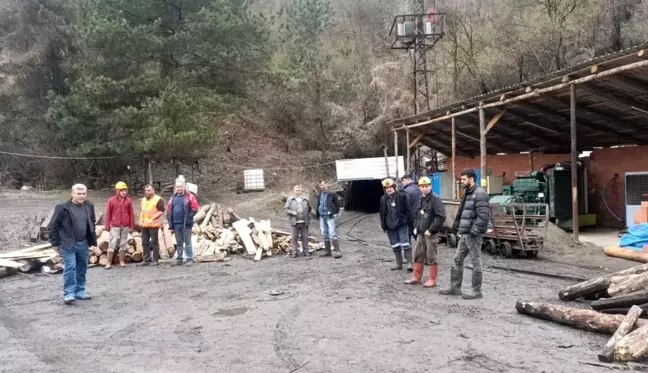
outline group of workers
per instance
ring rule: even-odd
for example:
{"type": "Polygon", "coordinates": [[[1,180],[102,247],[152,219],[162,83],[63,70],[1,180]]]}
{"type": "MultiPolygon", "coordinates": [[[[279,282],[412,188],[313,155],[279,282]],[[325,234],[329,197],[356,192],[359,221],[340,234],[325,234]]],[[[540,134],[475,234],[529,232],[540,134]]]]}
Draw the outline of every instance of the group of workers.
{"type": "MultiPolygon", "coordinates": [[[[49,225],[49,239],[52,245],[59,253],[63,260],[64,300],[65,304],[71,304],[77,299],[84,300],[91,299],[86,290],[86,274],[88,266],[89,246],[97,246],[95,227],[96,219],[94,205],[87,200],[87,187],[82,184],[77,184],[72,187],[72,198],[66,202],[57,205],[49,225]]],[[[187,191],[185,179],[181,176],[176,180],[174,193],[165,208],[164,202],[152,185],[145,185],[145,197],[141,199],[141,211],[138,224],[140,228],[143,248],[143,261],[140,266],[158,265],[160,259],[158,237],[162,222],[162,217],[166,211],[170,231],[174,233],[177,243],[176,260],[171,262],[171,266],[184,265],[191,266],[193,262],[193,250],[191,238],[194,215],[198,212],[199,207],[196,197],[187,191]]],[[[128,186],[120,180],[115,187],[115,195],[108,200],[104,216],[105,224],[104,230],[110,233],[106,269],[110,269],[116,251],[118,256],[120,266],[125,267],[128,234],[136,225],[132,199],[128,195],[128,186]]]]}
{"type": "MultiPolygon", "coordinates": [[[[446,218],[443,202],[431,190],[431,183],[429,177],[421,177],[416,185],[410,175],[402,178],[403,187],[399,191],[393,179],[382,180],[385,194],[380,198],[380,226],[386,232],[396,259],[392,270],[401,270],[404,263],[403,256],[413,277],[404,283],[411,285],[421,284],[425,265],[429,265],[429,279],[422,285],[427,288],[436,287],[438,274],[437,248],[438,237],[446,218]],[[414,254],[412,258],[412,240],[414,240],[414,254]]],[[[88,266],[89,247],[97,245],[95,208],[86,198],[88,189],[82,183],[72,186],[72,199],[57,205],[48,228],[50,242],[59,252],[64,262],[64,303],[71,304],[77,299],[84,300],[92,298],[86,293],[86,274],[88,266]]],[[[450,287],[439,292],[448,295],[461,295],[467,299],[481,298],[482,273],[481,258],[481,245],[488,226],[489,216],[488,194],[476,183],[474,170],[470,169],[461,172],[461,182],[465,190],[453,229],[460,237],[450,274],[450,287]],[[462,294],[463,262],[469,255],[473,267],[472,292],[462,294]]],[[[191,266],[194,260],[191,236],[194,217],[199,208],[196,196],[188,190],[184,179],[181,175],[175,182],[175,191],[166,206],[152,185],[145,185],[145,197],[141,199],[141,211],[138,223],[141,233],[143,249],[143,261],[140,266],[158,265],[160,259],[158,237],[165,211],[170,230],[175,234],[177,244],[176,259],[170,264],[191,266]]],[[[120,180],[115,187],[115,195],[108,200],[105,212],[105,230],[110,234],[106,270],[111,268],[115,253],[117,253],[120,267],[125,267],[128,233],[136,227],[133,201],[128,195],[128,186],[120,180]]],[[[339,197],[325,181],[320,181],[314,212],[319,221],[324,247],[321,257],[342,258],[336,223],[341,206],[339,197]]],[[[297,258],[301,242],[303,256],[310,256],[308,245],[310,218],[313,208],[301,185],[296,185],[284,206],[291,226],[291,257],[297,258]]]]}
{"type": "MultiPolygon", "coordinates": [[[[402,178],[403,187],[400,192],[391,178],[383,179],[382,183],[385,193],[381,198],[380,211],[381,228],[386,232],[397,263],[390,269],[395,270],[402,269],[403,255],[408,264],[408,270],[413,271],[413,277],[404,283],[411,285],[421,285],[425,265],[429,265],[429,277],[422,287],[431,288],[436,287],[438,275],[437,247],[439,234],[446,219],[445,209],[440,197],[431,192],[431,183],[429,177],[420,177],[417,188],[409,175],[402,178]],[[414,239],[414,254],[412,266],[411,240],[414,239]]],[[[481,290],[483,275],[481,261],[481,250],[483,235],[487,232],[490,211],[487,192],[476,184],[476,172],[470,168],[461,173],[461,182],[465,190],[452,230],[458,234],[460,238],[453,260],[453,265],[450,272],[450,287],[439,292],[445,295],[461,295],[466,299],[482,298],[481,290]],[[470,256],[473,267],[471,292],[462,293],[461,289],[463,277],[463,263],[467,256],[470,256]]]]}

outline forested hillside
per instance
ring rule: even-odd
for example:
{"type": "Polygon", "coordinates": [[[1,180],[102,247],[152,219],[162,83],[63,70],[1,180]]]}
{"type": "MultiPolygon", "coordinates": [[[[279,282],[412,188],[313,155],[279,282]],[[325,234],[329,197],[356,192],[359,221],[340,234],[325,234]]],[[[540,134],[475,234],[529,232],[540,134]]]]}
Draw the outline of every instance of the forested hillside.
{"type": "MultiPolygon", "coordinates": [[[[224,160],[228,141],[223,141],[225,130],[236,135],[234,142],[249,138],[248,147],[269,144],[264,149],[289,162],[303,154],[316,152],[318,161],[327,161],[332,154],[357,157],[380,154],[380,146],[388,142],[386,121],[412,113],[411,59],[404,51],[391,51],[389,31],[394,15],[414,12],[411,0],[0,0],[0,151],[41,155],[110,158],[64,161],[0,155],[0,184],[33,183],[47,188],[65,185],[74,179],[92,179],[99,186],[108,182],[135,158],[148,157],[162,164],[178,159],[224,160]]],[[[648,0],[438,0],[435,7],[446,14],[446,35],[429,57],[435,73],[433,106],[509,85],[648,40],[648,0]]]]}

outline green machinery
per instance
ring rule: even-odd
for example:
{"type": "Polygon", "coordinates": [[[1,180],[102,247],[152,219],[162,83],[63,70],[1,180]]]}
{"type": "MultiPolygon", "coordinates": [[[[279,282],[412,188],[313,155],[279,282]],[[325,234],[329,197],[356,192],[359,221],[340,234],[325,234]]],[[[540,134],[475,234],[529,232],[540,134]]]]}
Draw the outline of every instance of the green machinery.
{"type": "MultiPolygon", "coordinates": [[[[564,229],[570,229],[572,225],[571,220],[571,162],[562,162],[552,165],[544,165],[541,170],[533,171],[527,176],[518,175],[510,187],[506,189],[503,195],[491,197],[490,202],[502,204],[513,203],[547,203],[550,209],[549,213],[551,220],[564,229]]],[[[588,226],[596,224],[596,215],[588,213],[587,200],[587,180],[586,167],[579,161],[577,175],[578,187],[579,226],[588,226]]]]}

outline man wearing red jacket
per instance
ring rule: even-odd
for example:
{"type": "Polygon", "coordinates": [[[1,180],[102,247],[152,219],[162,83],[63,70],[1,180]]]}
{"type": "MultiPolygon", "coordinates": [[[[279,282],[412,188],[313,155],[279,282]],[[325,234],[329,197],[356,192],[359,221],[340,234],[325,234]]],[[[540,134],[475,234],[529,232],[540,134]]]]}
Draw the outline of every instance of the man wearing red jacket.
{"type": "Polygon", "coordinates": [[[170,198],[167,209],[167,217],[170,231],[174,231],[177,245],[177,262],[171,262],[171,266],[175,266],[181,264],[191,266],[193,261],[192,232],[193,222],[193,218],[200,208],[196,198],[193,194],[186,190],[186,183],[184,178],[181,174],[176,180],[176,193],[170,198]]]}
{"type": "Polygon", "coordinates": [[[120,266],[125,267],[126,246],[130,230],[134,228],[135,224],[134,214],[132,201],[128,196],[128,189],[126,183],[121,181],[116,184],[116,194],[108,200],[104,217],[105,223],[105,230],[110,232],[110,236],[107,263],[105,268],[110,270],[115,251],[118,249],[120,266]]]}

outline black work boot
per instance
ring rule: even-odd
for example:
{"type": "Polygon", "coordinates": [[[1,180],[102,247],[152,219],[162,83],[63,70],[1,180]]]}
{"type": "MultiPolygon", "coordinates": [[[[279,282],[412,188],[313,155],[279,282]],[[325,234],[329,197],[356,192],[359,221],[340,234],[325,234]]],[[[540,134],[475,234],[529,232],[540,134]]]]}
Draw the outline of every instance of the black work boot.
{"type": "Polygon", "coordinates": [[[339,242],[339,240],[333,240],[332,243],[334,248],[334,252],[333,257],[336,258],[341,258],[342,256],[340,249],[339,242]]]}
{"type": "Polygon", "coordinates": [[[413,271],[412,256],[412,250],[410,249],[406,249],[408,250],[403,250],[404,254],[407,264],[407,271],[411,272],[413,271]]]}
{"type": "Polygon", "coordinates": [[[332,256],[331,249],[331,242],[329,241],[324,241],[325,248],[323,253],[318,256],[323,257],[330,257],[332,256]]]}
{"type": "Polygon", "coordinates": [[[461,272],[454,268],[451,268],[451,277],[450,286],[448,289],[440,290],[438,294],[445,295],[462,295],[461,288],[463,272],[461,272]]]}
{"type": "Polygon", "coordinates": [[[400,248],[394,248],[393,251],[395,256],[396,262],[396,264],[389,269],[393,270],[400,270],[402,269],[403,261],[402,253],[400,248]]]}
{"type": "Polygon", "coordinates": [[[462,299],[474,299],[483,298],[481,290],[482,281],[483,277],[483,272],[473,272],[472,281],[472,285],[471,292],[462,294],[462,299]]]}

